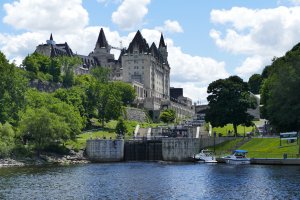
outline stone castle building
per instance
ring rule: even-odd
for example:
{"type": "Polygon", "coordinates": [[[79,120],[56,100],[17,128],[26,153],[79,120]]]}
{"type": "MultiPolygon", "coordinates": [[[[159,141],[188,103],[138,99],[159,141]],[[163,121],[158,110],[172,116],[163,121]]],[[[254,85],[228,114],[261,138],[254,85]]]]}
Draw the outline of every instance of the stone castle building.
{"type": "Polygon", "coordinates": [[[146,40],[142,35],[140,31],[138,31],[129,45],[128,48],[119,49],[121,51],[118,59],[115,59],[114,54],[110,53],[112,48],[118,49],[119,48],[112,47],[107,41],[103,29],[101,28],[94,50],[87,56],[74,54],[67,43],[60,44],[56,44],[53,38],[52,34],[46,44],[37,45],[36,52],[50,57],[63,56],[77,56],[81,59],[83,64],[74,71],[78,74],[87,73],[93,68],[98,66],[109,68],[111,72],[110,77],[111,80],[118,80],[130,83],[134,88],[137,94],[136,103],[137,106],[152,111],[153,119],[158,119],[160,111],[165,108],[170,108],[175,110],[178,117],[190,116],[194,116],[194,109],[190,100],[182,95],[178,98],[170,98],[170,67],[168,61],[168,51],[162,33],[161,35],[158,48],[154,42],[150,47],[146,40]]]}

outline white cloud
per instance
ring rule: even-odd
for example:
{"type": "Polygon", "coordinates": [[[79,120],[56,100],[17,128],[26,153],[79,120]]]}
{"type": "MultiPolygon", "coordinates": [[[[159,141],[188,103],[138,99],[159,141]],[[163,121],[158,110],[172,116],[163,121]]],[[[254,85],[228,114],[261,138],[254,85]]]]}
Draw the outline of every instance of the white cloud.
{"type": "Polygon", "coordinates": [[[280,7],[269,9],[251,9],[240,7],[234,7],[229,10],[211,10],[211,21],[218,27],[210,31],[210,36],[215,42],[217,46],[233,54],[242,55],[246,55],[248,58],[234,71],[246,79],[253,73],[260,73],[264,66],[270,63],[272,57],[277,56],[277,57],[281,56],[299,42],[300,26],[300,7],[286,7],[280,6],[280,7]]]}
{"type": "Polygon", "coordinates": [[[292,4],[296,5],[300,5],[300,0],[289,0],[292,4]]]}
{"type": "Polygon", "coordinates": [[[246,80],[252,75],[262,70],[265,65],[265,63],[270,62],[271,58],[267,57],[263,57],[257,55],[250,57],[246,58],[242,65],[236,68],[235,71],[236,74],[245,80],[246,80]]]}
{"type": "Polygon", "coordinates": [[[6,15],[3,19],[3,22],[12,26],[17,29],[24,29],[30,31],[50,31],[54,30],[58,32],[61,31],[66,32],[70,32],[82,29],[88,24],[88,13],[82,6],[82,0],[70,0],[66,1],[56,0],[19,0],[12,3],[7,3],[3,5],[6,15]]]}
{"type": "Polygon", "coordinates": [[[131,30],[135,28],[140,25],[143,21],[144,16],[148,13],[148,10],[147,5],[152,1],[150,0],[124,0],[122,3],[115,12],[112,13],[112,21],[119,26],[119,28],[126,30],[131,30]]]}
{"type": "Polygon", "coordinates": [[[183,31],[182,27],[181,26],[178,21],[174,20],[175,21],[170,20],[166,20],[163,27],[159,26],[161,27],[155,27],[155,29],[160,31],[163,32],[178,33],[182,33],[183,31]]]}

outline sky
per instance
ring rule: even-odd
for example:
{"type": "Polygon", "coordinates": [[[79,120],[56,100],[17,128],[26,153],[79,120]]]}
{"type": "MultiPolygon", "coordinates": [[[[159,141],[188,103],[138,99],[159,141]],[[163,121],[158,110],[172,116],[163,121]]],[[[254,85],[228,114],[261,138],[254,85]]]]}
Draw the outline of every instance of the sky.
{"type": "MultiPolygon", "coordinates": [[[[213,81],[233,75],[238,75],[246,82],[252,74],[261,73],[265,66],[270,65],[272,58],[282,56],[300,41],[300,0],[158,0],[9,0],[2,0],[0,16],[0,49],[10,61],[20,65],[25,56],[34,52],[37,45],[46,42],[52,32],[56,43],[67,42],[74,52],[79,54],[88,55],[94,48],[100,28],[103,28],[109,44],[116,47],[127,47],[138,29],[146,39],[150,46],[153,41],[158,45],[161,32],[163,33],[168,49],[169,56],[168,58],[171,69],[171,87],[183,87],[185,96],[190,97],[195,103],[206,104],[207,86],[213,81]]],[[[117,59],[119,50],[112,50],[117,59]]]]}

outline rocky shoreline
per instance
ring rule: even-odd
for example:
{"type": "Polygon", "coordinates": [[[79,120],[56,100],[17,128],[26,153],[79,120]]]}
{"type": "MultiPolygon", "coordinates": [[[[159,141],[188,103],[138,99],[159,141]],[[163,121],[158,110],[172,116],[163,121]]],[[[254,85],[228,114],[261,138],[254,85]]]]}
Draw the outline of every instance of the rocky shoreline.
{"type": "Polygon", "coordinates": [[[36,157],[30,158],[29,157],[25,158],[10,158],[0,159],[0,168],[5,167],[12,167],[33,166],[38,166],[51,164],[64,165],[79,164],[83,164],[90,163],[90,162],[84,155],[83,151],[76,152],[72,151],[69,155],[61,155],[50,153],[45,154],[41,154],[40,157],[36,157]]]}

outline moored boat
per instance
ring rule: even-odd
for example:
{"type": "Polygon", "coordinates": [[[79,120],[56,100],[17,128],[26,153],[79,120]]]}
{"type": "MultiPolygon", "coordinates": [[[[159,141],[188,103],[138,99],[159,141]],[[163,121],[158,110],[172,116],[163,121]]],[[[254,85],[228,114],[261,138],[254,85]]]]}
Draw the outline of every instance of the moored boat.
{"type": "Polygon", "coordinates": [[[204,149],[199,153],[194,155],[194,159],[197,161],[202,161],[206,163],[214,163],[218,162],[216,160],[216,158],[214,154],[213,151],[207,150],[208,149],[204,149]]]}
{"type": "Polygon", "coordinates": [[[250,164],[250,158],[247,158],[246,155],[248,152],[245,150],[235,150],[232,155],[227,156],[223,157],[223,158],[227,164],[250,164]]]}

